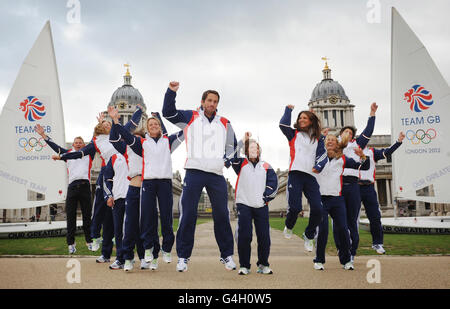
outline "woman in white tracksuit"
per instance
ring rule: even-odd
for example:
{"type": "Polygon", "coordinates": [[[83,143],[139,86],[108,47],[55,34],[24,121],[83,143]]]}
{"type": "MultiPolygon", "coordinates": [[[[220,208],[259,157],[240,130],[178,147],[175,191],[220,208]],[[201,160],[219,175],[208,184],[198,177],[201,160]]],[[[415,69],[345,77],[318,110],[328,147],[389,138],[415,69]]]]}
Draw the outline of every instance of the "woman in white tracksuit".
{"type": "MultiPolygon", "coordinates": [[[[354,150],[355,154],[362,159],[360,163],[344,155],[342,150],[347,146],[348,140],[348,135],[344,136],[339,143],[336,136],[329,134],[325,140],[325,145],[327,152],[327,162],[320,173],[317,176],[317,180],[320,186],[321,197],[323,206],[323,213],[322,220],[319,226],[316,250],[316,256],[314,260],[314,268],[318,270],[323,270],[325,261],[325,252],[328,236],[328,214],[332,217],[335,228],[334,231],[336,239],[339,239],[340,245],[338,252],[340,262],[346,270],[352,270],[354,267],[350,252],[350,239],[349,235],[345,203],[342,193],[343,189],[343,173],[345,168],[367,170],[370,165],[362,150],[358,148],[354,150]]],[[[323,144],[323,136],[319,142],[323,144]]]]}
{"type": "Polygon", "coordinates": [[[257,237],[258,249],[257,273],[266,274],[271,274],[273,273],[269,266],[268,258],[270,251],[270,232],[268,202],[274,198],[278,190],[278,181],[277,176],[272,168],[267,162],[260,160],[261,149],[256,141],[248,139],[250,135],[246,133],[245,146],[245,158],[236,158],[231,160],[233,168],[238,176],[235,189],[237,209],[238,213],[238,225],[236,229],[236,240],[238,247],[238,251],[240,267],[239,272],[240,275],[247,275],[250,271],[250,263],[252,234],[252,222],[254,222],[257,237]]]}

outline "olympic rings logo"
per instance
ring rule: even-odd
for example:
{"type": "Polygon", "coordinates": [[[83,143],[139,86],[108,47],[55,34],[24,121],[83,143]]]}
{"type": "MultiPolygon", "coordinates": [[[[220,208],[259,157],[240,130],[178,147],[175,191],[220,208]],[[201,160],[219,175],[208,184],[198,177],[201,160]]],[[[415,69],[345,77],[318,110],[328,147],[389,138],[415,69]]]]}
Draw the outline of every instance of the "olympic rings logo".
{"type": "Polygon", "coordinates": [[[32,137],[28,139],[26,138],[21,138],[18,140],[18,144],[20,148],[22,148],[27,152],[35,151],[38,152],[42,151],[43,148],[47,146],[47,144],[43,138],[38,139],[34,137],[32,137]]]}
{"type": "Polygon", "coordinates": [[[413,130],[408,130],[406,133],[406,138],[411,141],[412,144],[416,145],[421,143],[425,144],[429,144],[437,135],[436,130],[432,128],[431,128],[426,131],[422,129],[419,129],[414,132],[413,130]]]}

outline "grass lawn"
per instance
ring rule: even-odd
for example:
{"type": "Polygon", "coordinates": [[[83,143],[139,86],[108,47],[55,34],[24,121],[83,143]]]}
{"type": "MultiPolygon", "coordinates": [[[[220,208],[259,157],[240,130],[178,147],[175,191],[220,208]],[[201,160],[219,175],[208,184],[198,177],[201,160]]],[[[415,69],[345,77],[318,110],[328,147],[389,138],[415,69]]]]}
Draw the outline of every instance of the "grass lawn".
{"type": "MultiPolygon", "coordinates": [[[[412,255],[435,254],[450,254],[450,235],[417,235],[395,234],[384,234],[384,247],[389,255],[412,255]]],[[[0,239],[0,255],[68,255],[65,237],[56,237],[54,238],[22,239],[0,239]]],[[[360,243],[358,251],[358,255],[373,255],[377,253],[371,248],[371,234],[366,231],[360,230],[360,243]]],[[[85,255],[98,256],[101,251],[93,252],[89,251],[85,245],[84,235],[80,234],[76,236],[77,250],[76,255],[85,255]]],[[[293,230],[294,234],[301,236],[308,222],[308,218],[299,218],[296,225],[293,230]]],[[[284,228],[284,218],[271,218],[270,223],[272,228],[282,231],[284,228]]],[[[334,243],[331,226],[330,231],[327,248],[327,254],[336,255],[336,249],[334,243]]],[[[196,224],[201,224],[211,220],[210,218],[199,218],[196,224]]],[[[174,231],[176,231],[178,226],[178,219],[174,219],[174,231]]]]}
{"type": "MultiPolygon", "coordinates": [[[[68,249],[65,236],[63,237],[42,238],[28,239],[0,239],[0,255],[68,255],[68,249]]],[[[76,248],[76,255],[97,256],[101,254],[100,250],[96,252],[90,252],[85,244],[84,234],[78,234],[75,239],[77,245],[76,248]]],[[[207,218],[199,218],[196,224],[202,224],[212,219],[207,218]]],[[[174,219],[174,223],[173,226],[175,232],[178,227],[178,219],[174,219]]],[[[115,255],[115,247],[113,250],[113,255],[115,255]]]]}
{"type": "MultiPolygon", "coordinates": [[[[384,246],[388,255],[411,255],[434,254],[450,254],[450,235],[418,235],[396,234],[384,234],[384,246]]],[[[360,240],[358,252],[358,255],[373,255],[377,253],[371,248],[372,244],[372,238],[370,232],[362,230],[360,230],[360,240]]],[[[293,233],[301,237],[308,223],[308,218],[299,218],[293,230],[293,233]]],[[[328,242],[327,245],[327,254],[336,255],[336,249],[334,242],[331,225],[330,223],[328,242]]],[[[284,227],[285,218],[271,218],[270,223],[272,228],[282,231],[284,227]]]]}

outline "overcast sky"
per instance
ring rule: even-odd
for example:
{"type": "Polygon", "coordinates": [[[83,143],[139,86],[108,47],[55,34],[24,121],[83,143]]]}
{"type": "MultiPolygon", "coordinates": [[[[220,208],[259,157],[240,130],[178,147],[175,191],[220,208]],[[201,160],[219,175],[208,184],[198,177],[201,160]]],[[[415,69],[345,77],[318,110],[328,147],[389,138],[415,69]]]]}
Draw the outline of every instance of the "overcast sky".
{"type": "MultiPolygon", "coordinates": [[[[306,109],[313,89],[322,78],[323,56],[328,56],[332,77],[342,85],[355,108],[355,126],[362,130],[366,123],[371,101],[380,105],[374,134],[390,134],[390,7],[394,5],[425,46],[446,79],[450,81],[450,27],[448,21],[450,0],[416,0],[379,1],[373,0],[333,1],[268,0],[195,0],[157,1],[80,0],[80,24],[69,23],[67,0],[0,1],[0,109],[4,104],[23,61],[46,21],[50,19],[53,33],[62,95],[67,142],[79,135],[90,141],[98,112],[105,110],[113,92],[122,85],[124,72],[123,63],[131,63],[132,84],[141,92],[149,111],[161,111],[164,93],[170,80],[178,80],[181,84],[177,99],[178,108],[193,109],[199,105],[201,94],[205,89],[216,89],[222,94],[218,112],[230,120],[239,138],[248,130],[261,141],[264,157],[274,168],[286,169],[288,165],[288,143],[277,126],[286,104],[296,105],[294,114],[306,109]],[[371,3],[380,3],[378,15],[371,3]]],[[[182,146],[174,155],[174,169],[180,169],[184,163],[185,151],[182,146]]],[[[235,178],[229,170],[226,175],[233,182],[235,178]]],[[[176,130],[175,126],[167,125],[170,133],[176,130]]]]}

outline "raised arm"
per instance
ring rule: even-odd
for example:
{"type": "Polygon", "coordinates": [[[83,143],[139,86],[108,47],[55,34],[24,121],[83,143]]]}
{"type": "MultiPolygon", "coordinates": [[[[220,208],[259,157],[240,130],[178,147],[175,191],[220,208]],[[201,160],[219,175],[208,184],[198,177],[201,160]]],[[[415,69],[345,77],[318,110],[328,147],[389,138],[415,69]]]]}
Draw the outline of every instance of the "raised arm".
{"type": "MultiPolygon", "coordinates": [[[[139,105],[137,105],[137,109],[136,110],[133,114],[132,117],[124,126],[127,131],[130,132],[137,128],[141,119],[142,115],[142,107],[139,105]]],[[[108,111],[109,113],[109,108],[108,111]]]]}
{"type": "Polygon", "coordinates": [[[266,177],[266,187],[265,191],[263,195],[263,200],[267,203],[275,198],[278,191],[278,178],[275,172],[271,166],[267,163],[265,163],[264,166],[265,167],[267,172],[266,177]]]}
{"type": "Polygon", "coordinates": [[[143,152],[142,145],[142,139],[143,138],[132,135],[131,133],[118,123],[114,123],[113,126],[117,131],[121,137],[130,147],[137,155],[142,156],[143,152]]]}
{"type": "Polygon", "coordinates": [[[370,140],[371,137],[374,130],[375,122],[375,117],[378,106],[376,103],[372,103],[371,106],[371,110],[369,119],[365,129],[364,130],[356,139],[357,144],[358,144],[361,149],[364,149],[370,140]]]}
{"type": "Polygon", "coordinates": [[[182,129],[188,124],[192,117],[193,112],[189,110],[177,110],[175,98],[176,98],[176,93],[179,88],[179,82],[171,82],[165,94],[162,112],[164,118],[165,118],[172,123],[176,125],[182,129]]]}
{"type": "Polygon", "coordinates": [[[238,145],[234,130],[230,123],[227,119],[226,124],[226,138],[225,145],[224,162],[226,162],[229,160],[236,159],[238,156],[238,145]]]}
{"type": "Polygon", "coordinates": [[[295,107],[293,105],[290,105],[286,106],[285,111],[281,119],[279,124],[279,128],[289,141],[291,141],[295,136],[295,131],[291,126],[291,117],[292,111],[295,107]]]}
{"type": "Polygon", "coordinates": [[[61,147],[52,141],[51,137],[45,134],[45,131],[43,127],[38,124],[35,127],[35,132],[39,134],[54,151],[59,154],[63,154],[68,152],[68,150],[64,148],[61,147]]]}
{"type": "Polygon", "coordinates": [[[118,131],[117,125],[114,124],[111,129],[109,139],[110,142],[118,152],[122,154],[122,155],[126,153],[127,145],[125,141],[122,138],[118,131]]]}
{"type": "Polygon", "coordinates": [[[184,131],[182,130],[174,134],[173,134],[168,137],[169,141],[169,144],[171,153],[172,153],[183,143],[184,139],[184,131]]]}
{"type": "Polygon", "coordinates": [[[401,132],[397,141],[392,145],[388,148],[380,149],[374,149],[374,159],[376,163],[378,160],[385,159],[398,149],[402,144],[403,139],[405,138],[405,134],[402,132],[401,132]]]}
{"type": "Polygon", "coordinates": [[[94,144],[92,142],[87,145],[81,149],[77,151],[64,153],[65,154],[61,155],[59,159],[64,161],[77,159],[84,158],[82,157],[89,155],[92,159],[97,151],[94,144]]]}

